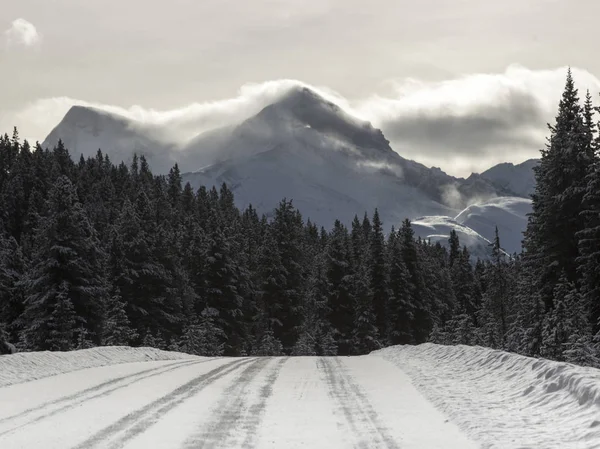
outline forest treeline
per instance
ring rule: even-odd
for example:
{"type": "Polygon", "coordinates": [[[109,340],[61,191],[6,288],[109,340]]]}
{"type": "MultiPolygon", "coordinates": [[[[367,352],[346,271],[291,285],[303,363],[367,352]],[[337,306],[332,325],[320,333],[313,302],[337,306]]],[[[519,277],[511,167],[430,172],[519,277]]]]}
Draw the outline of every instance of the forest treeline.
{"type": "Polygon", "coordinates": [[[581,106],[570,72],[556,121],[536,174],[537,184],[522,255],[507,257],[497,236],[491,245],[491,260],[474,262],[454,231],[446,247],[415,238],[409,219],[385,234],[377,210],[370,216],[356,217],[348,228],[338,220],[330,230],[304,219],[290,200],[283,199],[269,217],[259,216],[252,206],[240,211],[228,186],[193,189],[183,182],[176,164],[167,176],[152,175],[146,158],[135,156],[130,164],[114,164],[99,150],[96,156],[74,162],[62,143],[48,150],[19,139],[18,132],[0,137],[0,339],[22,350],[67,350],[102,345],[142,345],[206,355],[359,355],[388,345],[426,343],[479,345],[587,365],[598,365],[600,302],[600,186],[599,141],[590,94],[581,106]]]}

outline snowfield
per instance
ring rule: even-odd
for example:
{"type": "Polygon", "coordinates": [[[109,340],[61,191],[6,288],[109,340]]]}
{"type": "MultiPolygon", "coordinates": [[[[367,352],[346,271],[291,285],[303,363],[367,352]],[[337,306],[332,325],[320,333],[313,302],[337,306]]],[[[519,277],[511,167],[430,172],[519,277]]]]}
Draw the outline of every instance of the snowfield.
{"type": "Polygon", "coordinates": [[[141,348],[102,348],[58,354],[36,353],[0,356],[0,449],[29,448],[327,448],[469,449],[480,448],[600,448],[600,370],[588,369],[473,347],[447,347],[428,344],[415,347],[397,346],[359,357],[281,357],[205,358],[141,348]]]}

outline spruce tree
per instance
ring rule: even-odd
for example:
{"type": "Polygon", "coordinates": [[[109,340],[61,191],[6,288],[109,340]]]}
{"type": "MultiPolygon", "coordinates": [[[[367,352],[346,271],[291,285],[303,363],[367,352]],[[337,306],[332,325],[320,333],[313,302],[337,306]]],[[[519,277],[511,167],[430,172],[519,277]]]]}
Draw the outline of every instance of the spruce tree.
{"type": "Polygon", "coordinates": [[[118,287],[109,298],[107,302],[107,309],[103,332],[103,344],[109,346],[125,346],[129,345],[137,339],[137,333],[131,327],[129,319],[126,313],[126,306],[121,297],[118,287]]]}
{"type": "Polygon", "coordinates": [[[372,312],[375,318],[375,325],[382,339],[386,340],[389,333],[388,310],[391,295],[388,258],[383,231],[383,225],[380,219],[378,210],[375,209],[372,222],[372,230],[370,242],[370,290],[372,290],[372,312]]]}
{"type": "Polygon", "coordinates": [[[95,232],[78,200],[75,188],[67,177],[60,176],[48,196],[47,212],[36,233],[37,248],[30,268],[19,285],[25,290],[25,309],[21,321],[25,327],[23,336],[29,349],[62,349],[72,347],[66,339],[72,337],[72,323],[76,321],[90,333],[90,337],[95,344],[100,344],[106,299],[108,294],[107,282],[105,276],[105,254],[101,248],[95,232]]]}
{"type": "Polygon", "coordinates": [[[400,344],[410,344],[413,339],[412,325],[415,317],[414,302],[414,296],[415,292],[414,287],[410,280],[410,274],[406,266],[403,255],[401,241],[393,228],[388,241],[388,249],[390,261],[390,285],[392,292],[388,305],[389,327],[388,343],[393,345],[400,344]]]}

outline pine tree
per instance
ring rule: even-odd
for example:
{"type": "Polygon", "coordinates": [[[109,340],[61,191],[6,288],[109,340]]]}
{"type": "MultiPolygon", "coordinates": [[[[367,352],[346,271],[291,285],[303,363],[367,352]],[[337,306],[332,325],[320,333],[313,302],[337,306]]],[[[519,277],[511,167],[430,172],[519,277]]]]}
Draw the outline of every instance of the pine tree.
{"type": "Polygon", "coordinates": [[[414,304],[414,287],[410,281],[410,274],[405,263],[402,250],[402,244],[393,228],[388,241],[388,248],[390,260],[390,285],[392,292],[388,306],[388,313],[390,325],[388,342],[392,345],[411,343],[413,337],[412,324],[415,317],[414,304]]]}
{"type": "Polygon", "coordinates": [[[565,274],[563,274],[560,279],[555,289],[553,301],[554,305],[553,309],[546,313],[542,328],[542,341],[540,351],[540,355],[545,358],[560,361],[564,361],[563,353],[566,349],[566,345],[573,330],[573,322],[570,318],[570,314],[567,308],[567,303],[574,304],[579,303],[575,298],[578,296],[574,285],[568,282],[565,274]]]}
{"type": "MultiPolygon", "coordinates": [[[[587,184],[583,199],[581,215],[585,224],[584,228],[577,234],[580,255],[577,260],[584,311],[588,314],[589,325],[593,334],[600,333],[600,272],[598,268],[600,264],[600,162],[599,158],[600,148],[600,132],[595,140],[591,142],[592,150],[596,152],[596,160],[590,166],[585,180],[587,184]]],[[[594,125],[592,115],[591,100],[588,92],[584,116],[590,140],[599,127],[594,125]]]]}
{"type": "Polygon", "coordinates": [[[460,256],[461,248],[458,234],[453,228],[450,232],[449,241],[449,264],[451,268],[460,256]]]}
{"type": "Polygon", "coordinates": [[[217,311],[214,321],[227,337],[225,348],[225,354],[231,356],[240,354],[245,339],[243,321],[243,299],[239,293],[239,270],[231,249],[231,243],[221,230],[217,229],[213,233],[208,248],[206,259],[205,278],[207,286],[204,298],[206,302],[206,307],[217,311]]]}
{"type": "Polygon", "coordinates": [[[110,296],[107,305],[106,319],[104,323],[103,336],[103,344],[109,346],[126,346],[135,341],[138,335],[131,327],[129,319],[126,313],[126,306],[121,297],[118,287],[115,292],[110,296]]]}
{"type": "Polygon", "coordinates": [[[23,277],[25,270],[25,261],[20,247],[14,237],[6,237],[0,230],[0,323],[4,323],[6,334],[11,341],[18,341],[19,328],[17,321],[24,308],[24,299],[23,290],[19,283],[23,277]]]}
{"type": "Polygon", "coordinates": [[[58,331],[53,326],[62,319],[57,313],[65,313],[64,323],[71,323],[72,319],[85,326],[95,344],[100,342],[105,303],[108,292],[104,266],[105,254],[101,248],[95,232],[78,200],[75,188],[67,177],[59,177],[49,195],[46,216],[37,231],[36,240],[38,247],[31,267],[19,284],[25,291],[25,309],[21,321],[25,327],[23,335],[30,349],[62,349],[72,347],[65,340],[73,332],[66,330],[68,326],[61,324],[58,331]],[[52,337],[57,331],[61,337],[52,337]]]}
{"type": "Polygon", "coordinates": [[[302,322],[303,312],[302,308],[306,274],[304,268],[304,230],[302,218],[299,212],[293,207],[292,202],[284,199],[274,211],[274,218],[270,226],[270,232],[276,244],[281,263],[280,278],[282,283],[277,300],[280,306],[274,310],[275,318],[282,325],[273,329],[275,336],[282,344],[286,351],[291,351],[298,338],[302,322]]]}
{"type": "Polygon", "coordinates": [[[483,296],[483,303],[480,312],[477,316],[478,325],[482,331],[482,341],[485,341],[487,346],[498,349],[505,348],[510,324],[510,319],[509,315],[511,306],[511,297],[513,293],[508,273],[508,267],[502,255],[499,236],[497,227],[494,240],[492,243],[492,252],[493,262],[487,264],[483,275],[486,285],[486,290],[483,296]]]}
{"type": "Polygon", "coordinates": [[[413,292],[412,300],[414,313],[414,319],[412,325],[413,339],[413,343],[422,343],[426,341],[433,327],[433,320],[430,311],[431,311],[428,299],[424,294],[425,293],[417,246],[414,237],[414,233],[409,219],[405,219],[398,234],[404,260],[409,276],[409,290],[413,292]]]}
{"type": "Polygon", "coordinates": [[[281,342],[276,338],[274,334],[271,330],[266,330],[260,338],[257,346],[252,355],[257,356],[279,356],[283,355],[283,347],[281,342]]]}
{"type": "Polygon", "coordinates": [[[391,294],[389,274],[389,266],[384,237],[382,223],[380,219],[378,210],[375,209],[372,222],[372,231],[370,243],[370,288],[372,291],[372,312],[375,318],[375,325],[383,340],[386,340],[389,333],[389,324],[387,315],[391,294]]]}
{"type": "Polygon", "coordinates": [[[326,249],[327,281],[329,288],[329,302],[330,311],[328,319],[332,326],[338,349],[339,355],[346,355],[351,354],[354,323],[353,296],[351,258],[348,231],[337,219],[326,249]]]}
{"type": "Polygon", "coordinates": [[[377,318],[374,310],[373,303],[374,293],[369,284],[368,270],[365,264],[361,264],[356,267],[352,277],[352,290],[354,298],[354,325],[352,337],[352,354],[367,354],[372,351],[382,347],[380,340],[379,331],[377,325],[377,318]]]}
{"type": "Polygon", "coordinates": [[[28,340],[29,347],[38,347],[53,351],[68,351],[74,349],[74,331],[78,320],[70,297],[70,285],[66,282],[62,282],[56,292],[55,302],[48,317],[42,323],[35,321],[27,330],[25,335],[28,340]],[[35,332],[39,329],[42,332],[35,332]],[[39,337],[43,336],[44,340],[39,337]],[[35,343],[37,339],[37,346],[35,343]]]}
{"type": "Polygon", "coordinates": [[[589,137],[586,129],[577,91],[570,70],[569,70],[555,125],[550,127],[551,134],[547,148],[543,150],[540,165],[535,168],[536,188],[533,198],[533,211],[528,224],[528,231],[524,244],[526,257],[536,259],[535,272],[531,281],[536,283],[546,309],[551,310],[554,289],[563,270],[569,282],[577,282],[576,263],[578,248],[577,233],[584,229],[584,222],[579,213],[586,188],[585,181],[588,167],[594,163],[595,156],[589,144],[589,137]]]}

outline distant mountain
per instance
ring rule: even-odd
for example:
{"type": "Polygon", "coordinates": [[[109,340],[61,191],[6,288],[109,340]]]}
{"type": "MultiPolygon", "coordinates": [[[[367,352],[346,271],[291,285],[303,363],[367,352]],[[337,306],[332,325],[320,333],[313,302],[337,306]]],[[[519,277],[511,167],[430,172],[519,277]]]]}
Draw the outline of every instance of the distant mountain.
{"type": "Polygon", "coordinates": [[[190,142],[181,153],[206,166],[197,172],[185,174],[184,179],[196,187],[200,185],[218,185],[225,182],[232,188],[241,207],[253,204],[260,212],[269,213],[282,197],[291,198],[305,216],[328,227],[337,218],[349,224],[355,214],[370,213],[377,207],[388,228],[405,218],[433,214],[456,214],[469,203],[469,197],[492,197],[504,191],[485,179],[469,180],[454,178],[437,169],[432,169],[403,158],[394,151],[379,129],[346,113],[343,109],[306,88],[297,88],[239,125],[202,134],[190,142]]]}
{"type": "Polygon", "coordinates": [[[514,194],[528,199],[534,191],[536,183],[533,168],[539,164],[539,159],[530,159],[520,164],[502,163],[495,166],[482,173],[481,177],[490,181],[498,187],[514,193],[514,194]]]}
{"type": "Polygon", "coordinates": [[[158,172],[167,172],[177,161],[173,158],[171,149],[175,147],[174,143],[164,138],[158,129],[142,125],[125,117],[93,108],[81,106],[73,106],[58,125],[51,132],[41,145],[45,148],[54,148],[60,139],[70,151],[73,158],[77,160],[81,154],[86,157],[95,155],[99,149],[110,157],[113,162],[118,163],[122,161],[129,162],[132,158],[133,154],[144,155],[153,169],[158,172]]]}
{"type": "Polygon", "coordinates": [[[457,178],[448,175],[438,168],[430,168],[402,157],[394,151],[381,131],[370,124],[349,114],[340,107],[307,88],[299,87],[292,89],[272,104],[240,123],[200,134],[182,145],[165,138],[168,130],[140,125],[124,117],[91,108],[73,107],[45,141],[44,146],[52,148],[61,138],[75,157],[94,155],[100,147],[114,162],[129,161],[134,153],[145,154],[154,172],[165,173],[176,161],[184,173],[183,179],[194,187],[220,185],[225,182],[234,192],[237,205],[242,208],[252,204],[259,212],[269,215],[282,198],[291,199],[304,217],[329,228],[336,218],[349,225],[353,217],[378,208],[386,229],[399,224],[403,219],[427,216],[455,216],[475,201],[480,203],[495,197],[513,195],[510,191],[485,175],[473,175],[467,179],[457,178]]]}

